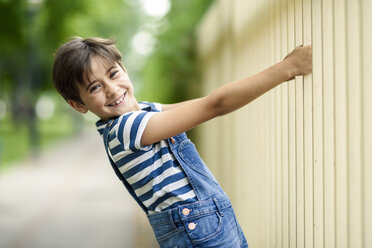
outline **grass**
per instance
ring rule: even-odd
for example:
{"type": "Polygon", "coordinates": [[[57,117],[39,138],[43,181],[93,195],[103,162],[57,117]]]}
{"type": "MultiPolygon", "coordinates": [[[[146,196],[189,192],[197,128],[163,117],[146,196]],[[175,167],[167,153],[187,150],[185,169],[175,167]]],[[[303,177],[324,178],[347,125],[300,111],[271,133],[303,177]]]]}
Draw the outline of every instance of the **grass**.
{"type": "Polygon", "coordinates": [[[29,147],[29,139],[26,125],[13,125],[7,117],[0,122],[0,166],[4,168],[4,165],[9,163],[19,158],[24,157],[28,155],[29,147]]]}
{"type": "Polygon", "coordinates": [[[53,143],[61,139],[72,135],[76,130],[76,122],[74,122],[73,116],[67,111],[61,111],[61,113],[56,114],[51,118],[47,120],[39,120],[37,124],[37,128],[39,131],[39,144],[36,148],[32,147],[29,132],[29,126],[25,123],[15,125],[12,120],[8,117],[0,121],[0,169],[4,170],[13,162],[26,157],[30,155],[33,150],[41,149],[45,149],[53,143]]]}

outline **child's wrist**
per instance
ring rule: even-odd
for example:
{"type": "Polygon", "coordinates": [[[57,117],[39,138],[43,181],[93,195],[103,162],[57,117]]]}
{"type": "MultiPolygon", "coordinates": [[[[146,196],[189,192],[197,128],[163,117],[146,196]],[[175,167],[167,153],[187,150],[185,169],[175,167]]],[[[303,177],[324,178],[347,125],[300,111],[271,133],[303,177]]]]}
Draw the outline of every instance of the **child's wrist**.
{"type": "Polygon", "coordinates": [[[284,81],[287,81],[292,79],[296,77],[297,75],[297,71],[298,71],[296,66],[293,62],[288,59],[284,59],[284,60],[280,62],[282,66],[283,73],[285,74],[284,77],[285,77],[284,81]]]}

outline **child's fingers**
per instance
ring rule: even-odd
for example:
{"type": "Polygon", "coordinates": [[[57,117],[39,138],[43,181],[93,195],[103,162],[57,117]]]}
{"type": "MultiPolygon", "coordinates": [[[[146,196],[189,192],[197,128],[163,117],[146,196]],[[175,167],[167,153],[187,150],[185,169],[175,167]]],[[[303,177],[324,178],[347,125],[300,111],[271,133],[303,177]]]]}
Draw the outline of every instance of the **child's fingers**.
{"type": "Polygon", "coordinates": [[[307,58],[311,58],[312,57],[311,52],[312,54],[312,50],[311,45],[306,45],[305,47],[302,43],[301,45],[296,46],[296,48],[291,51],[291,52],[287,54],[283,60],[285,60],[289,58],[293,59],[294,58],[295,60],[300,59],[298,60],[303,60],[307,58]]]}

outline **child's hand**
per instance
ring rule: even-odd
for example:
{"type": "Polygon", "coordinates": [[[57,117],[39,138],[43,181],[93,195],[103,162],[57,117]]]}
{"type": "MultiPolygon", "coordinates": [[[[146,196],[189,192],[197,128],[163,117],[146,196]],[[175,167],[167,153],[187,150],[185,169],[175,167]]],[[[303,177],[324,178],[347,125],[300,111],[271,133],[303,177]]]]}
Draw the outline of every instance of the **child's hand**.
{"type": "Polygon", "coordinates": [[[287,62],[289,67],[289,76],[291,80],[297,76],[304,75],[308,74],[312,72],[312,49],[311,45],[306,46],[302,46],[302,45],[297,47],[290,53],[284,58],[283,62],[287,62]]]}

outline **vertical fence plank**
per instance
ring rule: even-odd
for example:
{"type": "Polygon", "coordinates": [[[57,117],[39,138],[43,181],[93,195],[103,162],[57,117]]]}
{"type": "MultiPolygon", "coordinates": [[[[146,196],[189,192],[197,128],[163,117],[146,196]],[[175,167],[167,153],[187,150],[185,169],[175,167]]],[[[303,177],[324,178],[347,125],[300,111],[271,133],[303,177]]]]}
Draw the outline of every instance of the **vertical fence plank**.
{"type": "MultiPolygon", "coordinates": [[[[260,188],[261,194],[260,205],[258,207],[260,213],[263,213],[260,218],[261,229],[259,235],[260,239],[260,243],[264,246],[268,247],[270,239],[267,227],[269,216],[267,201],[269,185],[268,176],[268,154],[270,154],[270,149],[268,138],[269,129],[268,116],[268,107],[267,93],[255,101],[256,107],[255,105],[256,118],[260,121],[255,123],[257,132],[257,140],[259,140],[257,150],[257,165],[261,164],[261,168],[257,168],[257,170],[260,175],[261,180],[257,180],[259,190],[260,188]],[[260,125],[263,128],[259,128],[260,125]]],[[[255,54],[258,59],[256,61],[256,70],[266,66],[267,62],[267,56],[268,52],[267,39],[268,27],[267,23],[268,17],[267,1],[261,1],[255,0],[256,10],[262,7],[266,9],[265,13],[262,13],[265,18],[263,23],[259,17],[259,13],[256,14],[256,20],[258,20],[256,24],[256,35],[258,38],[255,46],[257,49],[255,54]],[[261,26],[265,26],[264,30],[261,26]]]]}
{"type": "Polygon", "coordinates": [[[362,118],[361,113],[361,71],[360,46],[361,42],[360,37],[360,24],[359,1],[346,0],[347,28],[347,55],[348,67],[347,74],[348,86],[347,90],[348,94],[348,111],[349,115],[348,122],[348,142],[349,158],[348,162],[349,187],[349,247],[362,247],[363,235],[361,224],[362,222],[362,197],[361,193],[362,185],[361,179],[362,175],[361,144],[361,122],[362,118]]]}
{"type": "MultiPolygon", "coordinates": [[[[303,146],[304,138],[303,136],[304,132],[304,116],[303,109],[304,111],[303,100],[303,77],[296,77],[295,82],[295,98],[296,120],[296,198],[297,238],[297,247],[304,247],[304,204],[304,144],[303,146]]],[[[295,0],[295,46],[303,45],[303,9],[302,0],[295,0]]]]}
{"type": "Polygon", "coordinates": [[[362,96],[363,102],[362,101],[363,116],[362,130],[363,144],[362,142],[363,149],[363,177],[364,187],[363,191],[364,201],[363,214],[364,212],[363,223],[364,248],[372,247],[372,211],[371,213],[372,205],[372,179],[371,181],[372,173],[372,120],[372,112],[370,108],[372,105],[372,85],[370,80],[372,76],[371,64],[372,50],[371,46],[372,42],[372,34],[371,30],[372,16],[372,1],[368,0],[361,0],[361,11],[362,21],[361,25],[362,41],[362,49],[363,53],[362,58],[362,80],[363,86],[362,90],[363,94],[362,96]]]}
{"type": "MultiPolygon", "coordinates": [[[[240,130],[236,128],[236,124],[239,120],[236,112],[233,112],[230,117],[231,120],[229,129],[231,130],[230,137],[233,141],[232,142],[233,148],[229,157],[232,165],[231,172],[231,178],[230,182],[232,190],[232,194],[231,199],[234,204],[239,197],[237,195],[239,191],[239,186],[236,179],[239,172],[239,167],[240,155],[238,152],[238,139],[240,130]]],[[[229,10],[228,19],[229,23],[230,49],[229,59],[231,64],[230,67],[230,81],[236,80],[237,76],[238,69],[236,65],[237,61],[236,62],[237,54],[237,48],[235,26],[234,27],[235,21],[234,17],[236,9],[236,0],[230,0],[228,4],[229,4],[229,10]]]]}
{"type": "MultiPolygon", "coordinates": [[[[278,165],[276,165],[276,148],[275,150],[277,134],[275,126],[276,124],[275,105],[276,89],[273,89],[269,98],[270,105],[268,113],[269,117],[269,126],[270,130],[268,138],[269,138],[270,154],[268,164],[268,170],[267,172],[270,177],[268,180],[268,196],[269,218],[268,225],[269,231],[269,247],[275,247],[276,239],[275,241],[276,225],[275,219],[276,197],[276,193],[275,189],[276,185],[276,170],[278,165]]],[[[269,49],[268,50],[268,64],[272,65],[275,61],[275,9],[274,0],[270,0],[266,3],[269,9],[269,22],[268,35],[267,40],[269,49]]]]}
{"type": "MultiPolygon", "coordinates": [[[[312,75],[308,75],[304,77],[304,195],[304,211],[305,219],[304,228],[305,238],[304,236],[305,247],[313,248],[313,221],[314,223],[313,214],[313,101],[312,96],[313,92],[312,87],[312,75]]],[[[304,45],[312,44],[312,4],[312,0],[303,0],[303,35],[304,45]]]]}
{"type": "MultiPolygon", "coordinates": [[[[297,243],[297,238],[296,201],[296,136],[296,104],[295,100],[296,95],[295,86],[295,80],[291,80],[288,82],[289,120],[289,173],[289,213],[290,217],[289,224],[290,238],[290,242],[289,247],[296,247],[297,243]]],[[[287,24],[288,28],[288,47],[291,51],[295,46],[295,32],[294,28],[295,24],[294,7],[294,0],[288,0],[287,6],[288,16],[288,20],[287,24]]]]}
{"type": "Polygon", "coordinates": [[[323,0],[322,5],[323,41],[323,67],[324,101],[323,107],[324,113],[324,191],[324,247],[335,248],[335,172],[334,129],[334,72],[333,49],[333,1],[323,0]]]}
{"type": "MultiPolygon", "coordinates": [[[[289,160],[288,156],[289,152],[288,147],[289,147],[288,138],[288,84],[287,83],[280,85],[282,96],[281,95],[282,102],[282,108],[281,112],[282,120],[282,138],[281,136],[282,144],[282,195],[282,247],[289,247],[289,185],[288,181],[289,179],[288,175],[289,173],[288,160],[289,160]]],[[[283,58],[288,52],[287,37],[288,37],[287,24],[287,0],[281,0],[281,39],[281,54],[283,58]]]]}
{"type": "Polygon", "coordinates": [[[323,231],[324,233],[323,224],[323,188],[324,190],[323,181],[323,93],[322,70],[322,48],[322,0],[312,0],[312,18],[313,40],[313,101],[313,122],[314,162],[313,171],[314,169],[314,247],[318,248],[323,247],[323,231]]]}
{"type": "Polygon", "coordinates": [[[348,247],[348,229],[347,231],[348,221],[347,213],[348,211],[347,190],[348,186],[347,173],[347,163],[348,159],[347,146],[347,100],[346,61],[346,35],[345,31],[346,27],[346,18],[345,13],[346,11],[345,0],[334,0],[334,23],[335,27],[334,32],[335,36],[334,41],[334,58],[335,82],[337,82],[335,89],[335,142],[336,154],[335,158],[336,162],[336,224],[336,248],[344,248],[348,247]]]}
{"type": "MultiPolygon", "coordinates": [[[[272,166],[273,174],[273,191],[272,189],[273,197],[273,242],[272,247],[281,247],[281,239],[282,235],[281,226],[282,218],[281,214],[282,210],[281,182],[282,161],[281,154],[281,129],[282,131],[280,109],[281,111],[280,87],[276,87],[274,90],[273,105],[273,113],[274,123],[273,127],[274,133],[274,141],[273,145],[274,158],[272,166]]],[[[280,1],[276,0],[271,0],[272,8],[272,46],[273,50],[272,57],[272,64],[281,60],[280,47],[280,1]]]]}
{"type": "MultiPolygon", "coordinates": [[[[271,181],[269,180],[270,174],[269,165],[269,161],[271,154],[271,150],[270,135],[271,131],[270,124],[270,92],[263,95],[259,101],[257,108],[259,118],[263,128],[259,138],[263,141],[259,150],[259,159],[261,162],[262,167],[261,169],[262,179],[260,183],[260,187],[262,190],[262,197],[263,195],[261,210],[266,213],[261,215],[263,217],[262,221],[264,225],[262,230],[266,234],[261,234],[262,240],[261,244],[266,247],[270,247],[271,239],[270,230],[271,232],[270,217],[269,201],[270,189],[270,185],[271,181]]],[[[266,67],[268,63],[270,54],[269,36],[270,28],[270,17],[269,12],[270,8],[268,5],[268,0],[262,2],[257,1],[257,7],[261,9],[261,6],[266,10],[262,18],[265,22],[258,21],[257,31],[260,32],[260,39],[260,46],[257,46],[261,59],[260,67],[266,67]],[[264,26],[264,29],[260,30],[259,29],[264,26]]]]}
{"type": "MultiPolygon", "coordinates": [[[[257,244],[264,244],[263,235],[263,230],[265,227],[263,220],[264,216],[259,216],[262,212],[262,202],[264,195],[263,189],[259,186],[264,179],[261,174],[262,170],[258,165],[262,165],[262,161],[260,161],[258,151],[259,147],[262,147],[262,139],[261,134],[262,130],[258,130],[259,121],[260,115],[257,114],[261,111],[258,111],[259,103],[263,100],[260,98],[253,102],[248,107],[250,111],[251,120],[257,119],[249,124],[253,126],[250,130],[250,136],[256,141],[254,147],[252,144],[252,151],[251,156],[253,164],[252,171],[253,175],[260,175],[253,178],[254,188],[261,193],[255,196],[254,212],[259,214],[255,215],[254,218],[256,229],[254,233],[256,237],[257,244]]],[[[252,70],[256,70],[258,66],[262,63],[262,50],[260,50],[261,42],[262,37],[258,36],[259,27],[257,18],[258,14],[255,10],[251,17],[256,21],[252,23],[253,30],[252,34],[258,38],[254,40],[249,48],[250,55],[258,59],[252,60],[250,62],[250,66],[252,70]],[[257,49],[253,49],[254,46],[257,49]]],[[[252,9],[257,10],[257,0],[251,0],[250,5],[252,9]]]]}
{"type": "MultiPolygon", "coordinates": [[[[278,247],[278,248],[282,246],[282,206],[282,178],[281,176],[283,168],[282,159],[281,147],[282,141],[282,120],[281,111],[282,107],[281,94],[281,88],[277,87],[275,90],[275,130],[276,134],[275,147],[275,179],[276,182],[275,187],[275,224],[275,243],[274,247],[278,247]]],[[[274,7],[275,11],[273,20],[275,24],[274,29],[274,60],[278,62],[281,58],[281,23],[280,18],[281,8],[281,4],[280,0],[273,0],[274,7]]]]}

